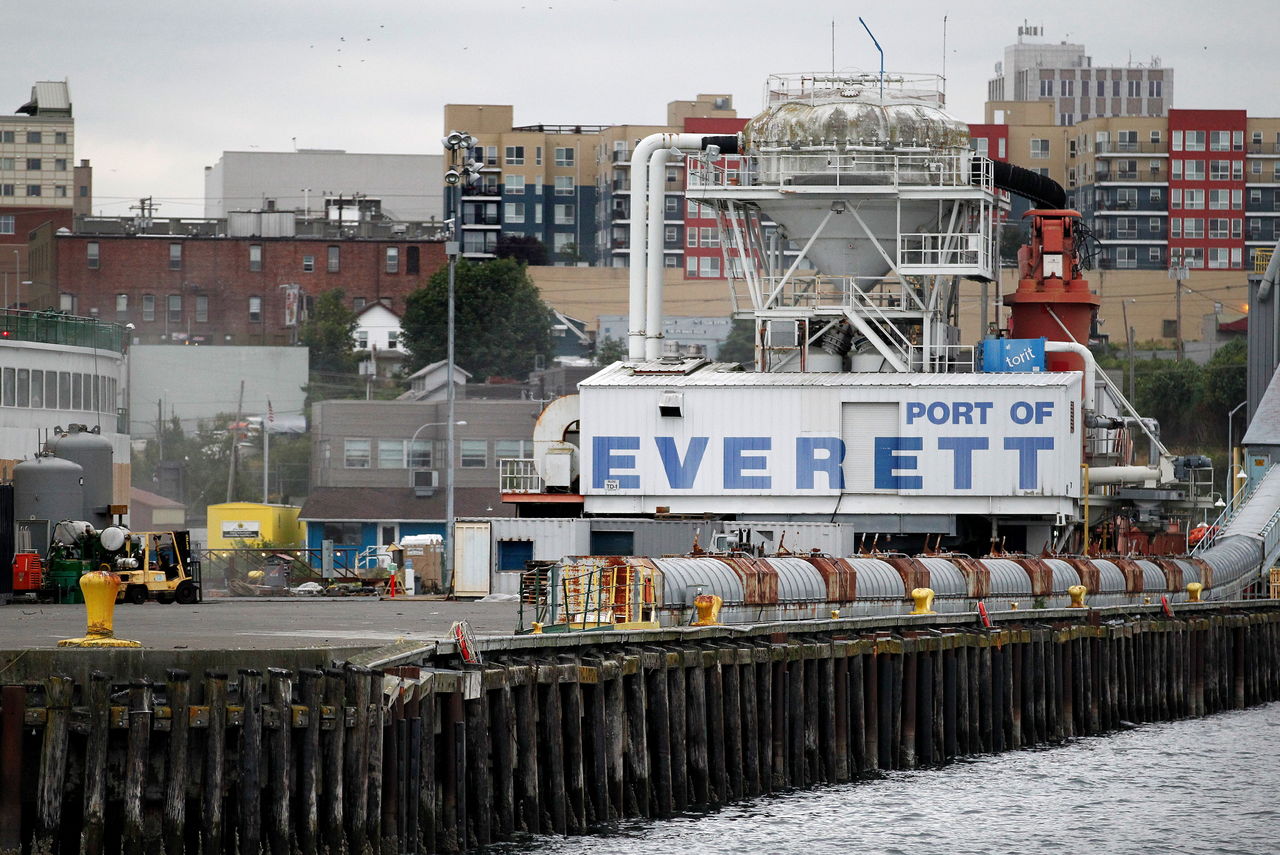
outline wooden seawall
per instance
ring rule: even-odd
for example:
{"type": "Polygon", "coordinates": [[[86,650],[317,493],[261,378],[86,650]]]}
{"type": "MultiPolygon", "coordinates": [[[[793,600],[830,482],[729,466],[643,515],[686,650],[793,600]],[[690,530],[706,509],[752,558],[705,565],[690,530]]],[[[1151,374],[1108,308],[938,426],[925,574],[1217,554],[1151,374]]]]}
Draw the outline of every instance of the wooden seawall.
{"type": "Polygon", "coordinates": [[[1181,605],[1173,618],[1149,608],[1009,612],[994,616],[995,627],[974,626],[972,615],[904,616],[781,624],[738,630],[718,628],[481,639],[486,664],[463,668],[453,645],[387,648],[326,669],[284,670],[247,658],[242,669],[192,674],[173,668],[158,679],[96,672],[82,684],[64,676],[0,689],[0,853],[367,853],[454,852],[510,838],[516,832],[576,834],[623,817],[661,817],[780,790],[849,781],[878,770],[938,765],[969,755],[1054,742],[1141,722],[1206,715],[1280,699],[1280,603],[1181,605]]]}

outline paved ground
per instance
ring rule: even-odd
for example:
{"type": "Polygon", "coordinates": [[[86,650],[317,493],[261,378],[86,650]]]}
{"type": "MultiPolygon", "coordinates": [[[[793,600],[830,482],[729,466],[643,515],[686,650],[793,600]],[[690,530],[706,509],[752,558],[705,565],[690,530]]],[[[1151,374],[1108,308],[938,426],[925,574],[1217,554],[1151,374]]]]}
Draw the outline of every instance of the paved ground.
{"type": "MultiPolygon", "coordinates": [[[[193,606],[150,604],[117,606],[115,628],[118,637],[133,639],[154,650],[178,649],[293,648],[324,646],[378,646],[401,639],[429,639],[445,637],[455,621],[466,619],[477,635],[510,634],[517,624],[517,602],[484,603],[431,600],[376,600],[361,598],[319,599],[232,599],[211,599],[193,606]]],[[[16,603],[0,607],[0,650],[55,648],[58,640],[85,634],[85,610],[83,605],[40,605],[16,603]]]]}

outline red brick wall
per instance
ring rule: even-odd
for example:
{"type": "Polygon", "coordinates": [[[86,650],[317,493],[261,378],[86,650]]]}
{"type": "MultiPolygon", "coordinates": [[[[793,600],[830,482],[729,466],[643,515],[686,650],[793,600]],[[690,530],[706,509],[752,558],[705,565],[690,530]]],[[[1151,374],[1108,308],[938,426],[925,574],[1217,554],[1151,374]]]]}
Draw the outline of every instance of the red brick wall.
{"type": "Polygon", "coordinates": [[[429,277],[446,263],[442,242],[394,240],[340,240],[248,238],[202,238],[68,235],[55,238],[54,292],[75,295],[75,313],[135,325],[134,337],[145,343],[187,340],[211,344],[292,344],[294,331],[284,326],[285,284],[297,283],[303,294],[314,297],[338,287],[344,291],[350,307],[358,297],[370,302],[384,296],[397,311],[403,311],[407,295],[425,285],[429,277]],[[181,318],[171,319],[167,310],[168,295],[182,295],[181,318]],[[386,272],[386,248],[399,247],[398,273],[386,272]],[[181,270],[170,269],[169,245],[182,244],[181,270]],[[143,295],[155,295],[156,305],[154,320],[143,319],[143,295]],[[339,271],[327,272],[327,248],[339,246],[339,271]],[[262,246],[261,271],[250,270],[250,245],[262,246]],[[94,241],[99,245],[98,269],[88,267],[87,246],[94,241]],[[262,298],[261,321],[250,320],[250,297],[262,298]],[[197,321],[197,297],[208,297],[208,318],[197,321]],[[419,250],[418,273],[408,273],[409,248],[419,250]],[[116,297],[120,294],[128,295],[128,312],[116,313],[116,297]],[[314,271],[304,271],[304,256],[314,256],[314,271]]]}

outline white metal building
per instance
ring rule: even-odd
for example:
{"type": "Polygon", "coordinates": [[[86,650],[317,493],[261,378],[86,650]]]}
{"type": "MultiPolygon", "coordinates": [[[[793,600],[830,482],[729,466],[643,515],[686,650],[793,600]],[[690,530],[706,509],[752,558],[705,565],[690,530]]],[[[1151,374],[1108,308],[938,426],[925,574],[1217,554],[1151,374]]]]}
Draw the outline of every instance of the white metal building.
{"type": "Polygon", "coordinates": [[[260,209],[322,212],[325,198],[360,196],[380,200],[383,213],[391,219],[403,221],[426,221],[440,218],[443,210],[443,156],[438,154],[403,154],[351,153],[341,150],[304,149],[292,152],[225,151],[216,164],[205,168],[205,217],[224,218],[231,211],[260,209]]]}

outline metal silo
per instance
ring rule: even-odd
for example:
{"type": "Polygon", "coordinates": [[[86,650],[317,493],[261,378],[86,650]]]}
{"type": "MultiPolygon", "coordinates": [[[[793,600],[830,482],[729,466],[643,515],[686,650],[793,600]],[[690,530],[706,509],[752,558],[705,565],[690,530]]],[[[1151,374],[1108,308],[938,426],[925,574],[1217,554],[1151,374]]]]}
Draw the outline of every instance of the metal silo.
{"type": "Polygon", "coordinates": [[[97,529],[103,529],[113,521],[107,507],[112,504],[113,490],[113,451],[111,442],[100,435],[98,428],[91,429],[84,425],[70,424],[65,431],[56,428],[54,434],[46,443],[46,449],[62,459],[78,464],[84,469],[83,506],[74,517],[88,521],[97,529]]]}
{"type": "Polygon", "coordinates": [[[32,548],[43,554],[48,545],[51,528],[64,519],[80,519],[84,508],[84,469],[77,463],[48,455],[38,455],[32,459],[18,463],[13,469],[15,520],[20,530],[29,530],[30,543],[18,545],[32,548]],[[32,520],[48,522],[47,527],[29,525],[32,520]]]}

